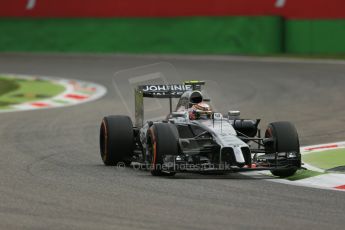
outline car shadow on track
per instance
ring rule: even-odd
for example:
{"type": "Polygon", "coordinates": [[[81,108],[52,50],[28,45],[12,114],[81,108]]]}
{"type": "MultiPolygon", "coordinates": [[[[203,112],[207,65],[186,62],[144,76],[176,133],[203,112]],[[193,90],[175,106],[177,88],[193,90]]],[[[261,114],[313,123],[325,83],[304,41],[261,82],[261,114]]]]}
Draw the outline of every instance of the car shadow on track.
{"type": "Polygon", "coordinates": [[[267,175],[247,175],[240,173],[219,174],[205,174],[187,173],[181,173],[176,175],[172,177],[165,177],[163,178],[172,179],[198,179],[215,179],[220,180],[218,179],[235,180],[233,179],[240,180],[258,180],[269,179],[273,179],[273,178],[267,175]]]}
{"type": "Polygon", "coordinates": [[[207,179],[213,179],[220,180],[218,179],[229,180],[266,180],[279,179],[277,178],[265,173],[225,173],[227,174],[221,173],[183,173],[185,172],[178,173],[174,176],[152,176],[149,170],[141,169],[136,169],[129,166],[119,168],[115,166],[94,165],[98,168],[105,168],[109,169],[110,168],[122,174],[124,173],[132,176],[143,177],[147,178],[150,177],[154,179],[185,180],[189,180],[194,179],[192,180],[207,179]]]}

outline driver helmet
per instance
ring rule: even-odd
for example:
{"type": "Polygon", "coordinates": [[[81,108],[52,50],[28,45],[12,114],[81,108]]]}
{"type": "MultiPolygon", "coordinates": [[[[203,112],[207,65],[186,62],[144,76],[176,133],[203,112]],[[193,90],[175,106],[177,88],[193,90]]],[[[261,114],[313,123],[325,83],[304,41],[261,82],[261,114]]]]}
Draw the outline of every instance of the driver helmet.
{"type": "Polygon", "coordinates": [[[197,104],[196,104],[192,106],[189,112],[189,116],[190,120],[208,119],[210,119],[213,112],[209,104],[202,102],[197,104]]]}

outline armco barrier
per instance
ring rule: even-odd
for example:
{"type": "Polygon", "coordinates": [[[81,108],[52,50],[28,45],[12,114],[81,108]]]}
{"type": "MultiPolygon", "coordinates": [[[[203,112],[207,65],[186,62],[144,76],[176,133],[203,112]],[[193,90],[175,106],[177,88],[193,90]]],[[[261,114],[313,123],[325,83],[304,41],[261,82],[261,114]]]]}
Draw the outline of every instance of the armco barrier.
{"type": "Polygon", "coordinates": [[[0,51],[10,51],[87,52],[146,53],[211,53],[224,54],[228,53],[249,54],[273,54],[282,52],[282,19],[278,17],[195,17],[191,18],[157,18],[135,19],[125,18],[117,19],[0,19],[0,51]]]}
{"type": "Polygon", "coordinates": [[[285,28],[285,50],[287,53],[306,54],[345,54],[345,20],[287,20],[285,28]]]}
{"type": "Polygon", "coordinates": [[[345,0],[0,0],[0,17],[98,17],[165,17],[188,16],[266,16],[271,15],[297,19],[323,19],[345,18],[345,0]]]}

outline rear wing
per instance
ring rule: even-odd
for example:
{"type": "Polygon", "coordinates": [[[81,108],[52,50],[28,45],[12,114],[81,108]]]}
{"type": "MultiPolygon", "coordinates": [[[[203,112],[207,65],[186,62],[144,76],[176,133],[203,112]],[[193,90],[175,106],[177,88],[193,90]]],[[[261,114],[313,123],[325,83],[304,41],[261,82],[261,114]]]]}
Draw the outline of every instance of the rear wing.
{"type": "Polygon", "coordinates": [[[176,84],[172,85],[144,85],[138,86],[138,90],[142,92],[143,96],[143,97],[158,98],[178,98],[186,91],[192,90],[192,86],[190,85],[179,85],[176,84]]]}
{"type": "Polygon", "coordinates": [[[142,85],[138,86],[135,90],[135,125],[142,128],[144,120],[144,97],[151,98],[165,98],[169,99],[170,109],[170,114],[172,111],[172,98],[180,98],[184,92],[189,91],[197,90],[201,90],[202,86],[205,85],[205,81],[186,81],[182,84],[160,85],[142,85]]]}

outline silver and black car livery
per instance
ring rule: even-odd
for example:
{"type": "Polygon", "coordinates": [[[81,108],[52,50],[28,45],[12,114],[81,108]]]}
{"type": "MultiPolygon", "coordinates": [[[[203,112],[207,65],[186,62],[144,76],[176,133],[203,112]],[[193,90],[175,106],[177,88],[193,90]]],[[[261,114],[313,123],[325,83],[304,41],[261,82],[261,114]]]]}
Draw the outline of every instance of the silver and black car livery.
{"type": "Polygon", "coordinates": [[[206,83],[202,81],[187,81],[182,84],[168,85],[146,85],[138,86],[135,90],[135,117],[134,126],[130,117],[122,115],[107,116],[103,118],[100,130],[100,152],[104,165],[110,165],[125,164],[146,169],[156,176],[172,176],[179,172],[197,172],[201,173],[250,171],[257,170],[270,170],[272,174],[281,177],[287,177],[293,175],[301,166],[301,158],[298,135],[294,125],[285,121],[270,123],[262,136],[259,127],[260,119],[240,119],[240,111],[229,111],[227,115],[215,112],[199,119],[190,119],[189,113],[192,106],[210,100],[203,98],[202,88],[206,83]],[[168,98],[170,102],[170,112],[165,119],[158,121],[144,121],[144,97],[159,98],[168,98]],[[172,110],[172,98],[179,98],[176,109],[172,110]]]}

